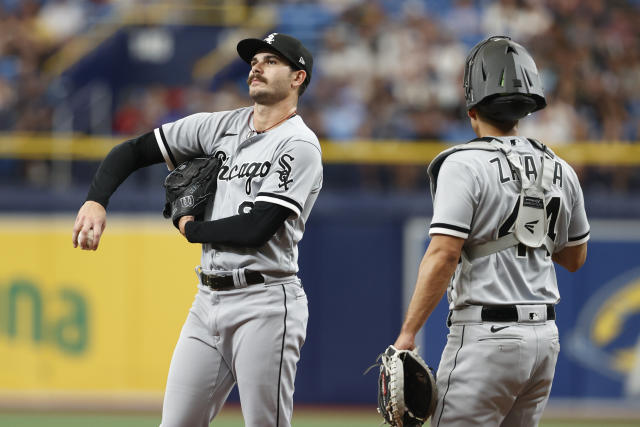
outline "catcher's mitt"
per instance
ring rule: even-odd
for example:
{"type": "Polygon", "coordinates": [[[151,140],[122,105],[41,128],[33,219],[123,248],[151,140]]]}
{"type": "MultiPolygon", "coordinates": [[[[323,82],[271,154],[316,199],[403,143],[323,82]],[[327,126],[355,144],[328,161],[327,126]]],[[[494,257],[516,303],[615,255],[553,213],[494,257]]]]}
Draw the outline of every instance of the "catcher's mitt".
{"type": "Polygon", "coordinates": [[[198,219],[202,219],[207,202],[215,195],[218,174],[222,163],[220,159],[213,157],[202,157],[189,160],[182,163],[169,173],[164,182],[166,194],[166,202],[163,212],[164,218],[172,218],[174,226],[178,227],[179,219],[183,216],[192,215],[198,219]]]}
{"type": "Polygon", "coordinates": [[[437,393],[435,377],[431,369],[415,350],[399,350],[390,345],[379,357],[380,363],[380,371],[378,381],[378,411],[389,425],[398,427],[421,426],[433,414],[437,401],[437,393]]]}

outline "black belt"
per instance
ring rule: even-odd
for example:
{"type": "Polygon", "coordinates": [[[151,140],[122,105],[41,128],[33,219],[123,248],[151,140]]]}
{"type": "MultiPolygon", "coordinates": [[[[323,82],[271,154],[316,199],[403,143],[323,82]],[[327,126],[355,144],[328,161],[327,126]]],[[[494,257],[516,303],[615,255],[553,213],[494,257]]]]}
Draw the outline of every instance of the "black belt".
{"type": "MultiPolygon", "coordinates": [[[[519,321],[517,307],[514,305],[501,305],[497,306],[483,306],[481,312],[481,317],[482,321],[497,322],[515,322],[519,321]]],[[[550,304],[547,304],[547,320],[556,320],[554,305],[550,304]]]]}
{"type": "MultiPolygon", "coordinates": [[[[222,275],[207,275],[201,272],[200,277],[201,283],[211,289],[216,291],[233,289],[235,288],[234,279],[232,274],[222,275]]],[[[244,274],[247,285],[253,285],[263,283],[265,282],[263,275],[259,272],[250,270],[244,270],[244,274]]]]}

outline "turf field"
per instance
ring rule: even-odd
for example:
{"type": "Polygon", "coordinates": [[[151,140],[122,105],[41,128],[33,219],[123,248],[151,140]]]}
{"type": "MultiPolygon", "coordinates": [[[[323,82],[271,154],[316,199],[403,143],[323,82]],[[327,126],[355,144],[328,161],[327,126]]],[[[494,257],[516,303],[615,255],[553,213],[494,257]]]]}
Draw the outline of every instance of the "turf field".
{"type": "MultiPolygon", "coordinates": [[[[0,413],[0,427],[39,427],[43,426],[54,427],[155,427],[159,425],[160,419],[158,415],[120,414],[81,414],[47,413],[30,414],[26,413],[0,413]]],[[[302,410],[296,412],[292,423],[293,427],[375,427],[381,425],[381,418],[375,413],[370,413],[360,410],[354,411],[340,410],[302,410]]],[[[596,420],[592,421],[578,420],[549,420],[542,421],[540,427],[577,427],[582,426],[623,427],[640,426],[640,421],[618,421],[596,420]]],[[[211,426],[220,427],[244,427],[241,415],[238,410],[232,409],[222,413],[211,426]]]]}

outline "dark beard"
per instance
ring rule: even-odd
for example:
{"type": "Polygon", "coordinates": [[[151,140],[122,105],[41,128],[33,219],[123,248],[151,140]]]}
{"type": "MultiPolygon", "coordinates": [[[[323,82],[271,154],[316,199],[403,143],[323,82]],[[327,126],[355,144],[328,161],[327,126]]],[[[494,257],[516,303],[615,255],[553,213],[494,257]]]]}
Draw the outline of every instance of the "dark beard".
{"type": "Polygon", "coordinates": [[[284,96],[279,96],[275,93],[260,92],[253,95],[250,94],[251,98],[256,104],[269,105],[274,104],[284,99],[284,96]]]}
{"type": "Polygon", "coordinates": [[[275,104],[280,101],[286,98],[286,94],[282,93],[262,91],[257,92],[259,93],[250,94],[250,96],[255,103],[263,105],[270,105],[275,104]]]}

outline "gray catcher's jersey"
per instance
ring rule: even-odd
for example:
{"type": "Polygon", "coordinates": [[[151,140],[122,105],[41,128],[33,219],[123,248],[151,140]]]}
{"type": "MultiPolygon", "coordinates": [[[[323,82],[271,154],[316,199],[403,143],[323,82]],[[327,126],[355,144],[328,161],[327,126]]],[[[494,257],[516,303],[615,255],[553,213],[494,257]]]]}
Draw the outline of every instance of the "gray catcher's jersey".
{"type": "MultiPolygon", "coordinates": [[[[429,234],[444,234],[466,239],[463,249],[470,248],[496,239],[512,232],[516,216],[515,212],[521,188],[516,172],[512,171],[505,155],[500,151],[462,150],[449,155],[444,161],[439,171],[434,199],[434,212],[429,234]]],[[[447,292],[451,308],[467,305],[475,305],[545,303],[554,304],[560,301],[554,265],[545,247],[529,248],[520,244],[489,255],[471,260],[463,256],[458,266],[447,292]]],[[[549,228],[548,235],[554,242],[556,252],[567,246],[578,245],[587,241],[589,237],[589,226],[585,211],[582,191],[576,173],[568,163],[555,155],[551,188],[545,195],[547,218],[549,228]]],[[[527,176],[535,178],[540,171],[542,151],[532,145],[525,137],[503,137],[498,139],[504,144],[508,144],[519,156],[527,176]]]]}

